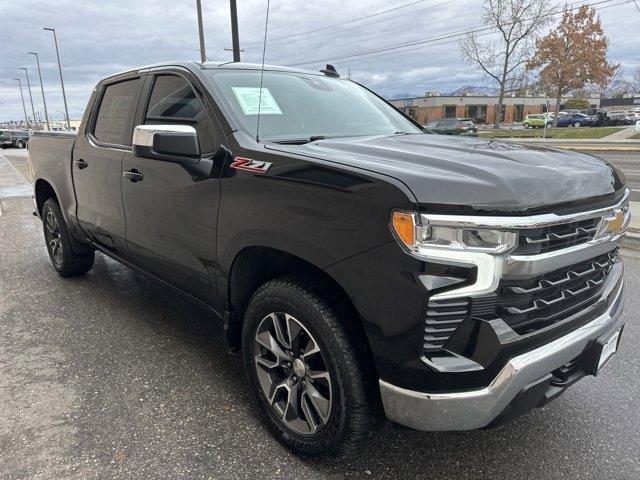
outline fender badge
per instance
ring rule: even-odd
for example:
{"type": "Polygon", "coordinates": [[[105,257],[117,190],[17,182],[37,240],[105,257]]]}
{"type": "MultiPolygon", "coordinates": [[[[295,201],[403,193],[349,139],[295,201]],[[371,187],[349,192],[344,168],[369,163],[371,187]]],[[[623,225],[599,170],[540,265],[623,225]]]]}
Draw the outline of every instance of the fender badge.
{"type": "Polygon", "coordinates": [[[233,161],[230,166],[230,168],[252,172],[254,173],[265,174],[274,163],[269,162],[259,161],[246,158],[242,157],[235,157],[233,161]]]}

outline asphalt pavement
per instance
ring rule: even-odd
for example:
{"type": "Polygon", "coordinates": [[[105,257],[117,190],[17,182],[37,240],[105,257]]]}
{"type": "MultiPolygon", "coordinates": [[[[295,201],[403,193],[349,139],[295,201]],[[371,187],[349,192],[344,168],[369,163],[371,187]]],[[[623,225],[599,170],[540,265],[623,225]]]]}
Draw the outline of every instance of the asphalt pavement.
{"type": "MultiPolygon", "coordinates": [[[[0,479],[306,479],[379,478],[402,479],[640,479],[640,371],[638,361],[640,296],[640,258],[625,252],[629,292],[624,315],[627,321],[620,350],[597,378],[585,378],[552,403],[511,423],[491,430],[444,433],[425,433],[398,428],[387,422],[359,453],[339,464],[298,459],[272,439],[260,419],[247,386],[239,357],[226,355],[219,326],[203,310],[178,295],[98,253],[94,268],[84,276],[65,280],[57,276],[50,265],[38,219],[32,216],[28,198],[4,198],[0,218],[0,479]]],[[[24,152],[4,151],[19,172],[25,173],[24,152]]],[[[628,164],[634,160],[616,155],[614,161],[628,164]]]]}
{"type": "Polygon", "coordinates": [[[625,175],[630,189],[631,189],[631,200],[633,201],[640,202],[640,152],[593,152],[593,154],[597,155],[611,162],[621,169],[625,175]]]}

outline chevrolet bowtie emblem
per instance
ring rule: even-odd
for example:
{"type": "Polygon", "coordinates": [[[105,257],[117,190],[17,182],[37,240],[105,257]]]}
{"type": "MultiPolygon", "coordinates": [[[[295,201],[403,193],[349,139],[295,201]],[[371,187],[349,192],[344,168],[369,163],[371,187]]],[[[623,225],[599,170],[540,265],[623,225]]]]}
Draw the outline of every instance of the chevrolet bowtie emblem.
{"type": "Polygon", "coordinates": [[[619,235],[622,231],[624,224],[624,212],[620,209],[615,209],[611,217],[605,217],[603,220],[603,226],[601,232],[603,234],[610,233],[614,235],[619,235]]]}

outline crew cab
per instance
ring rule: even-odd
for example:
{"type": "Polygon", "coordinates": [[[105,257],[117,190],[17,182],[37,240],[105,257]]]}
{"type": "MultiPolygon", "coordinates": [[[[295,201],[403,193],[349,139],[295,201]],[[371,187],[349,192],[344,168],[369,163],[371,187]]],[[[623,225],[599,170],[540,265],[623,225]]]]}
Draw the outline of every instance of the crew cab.
{"type": "Polygon", "coordinates": [[[250,389],[265,420],[277,438],[298,454],[345,457],[368,437],[383,414],[394,422],[422,431],[469,430],[495,426],[554,399],[579,378],[598,374],[619,346],[625,288],[619,242],[629,222],[629,190],[619,169],[591,155],[499,141],[429,133],[367,88],[341,77],[331,67],[319,72],[237,63],[220,64],[183,62],[142,67],[103,79],[93,90],[78,133],[35,133],[28,150],[34,182],[34,200],[53,268],[63,277],[89,272],[97,251],[148,275],[205,305],[222,324],[230,352],[241,352],[250,389]]]}

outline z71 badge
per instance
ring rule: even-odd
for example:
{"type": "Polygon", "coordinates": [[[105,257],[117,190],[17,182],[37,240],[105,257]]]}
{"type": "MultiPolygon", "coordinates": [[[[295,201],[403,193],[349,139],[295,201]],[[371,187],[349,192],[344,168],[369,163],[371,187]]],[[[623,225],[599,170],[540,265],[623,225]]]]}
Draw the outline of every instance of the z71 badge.
{"type": "Polygon", "coordinates": [[[265,174],[268,170],[273,164],[269,162],[259,161],[246,158],[242,157],[235,157],[230,167],[234,169],[247,171],[255,173],[265,174]]]}

